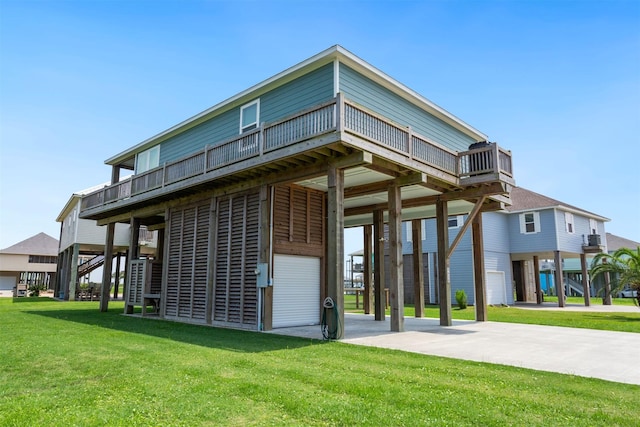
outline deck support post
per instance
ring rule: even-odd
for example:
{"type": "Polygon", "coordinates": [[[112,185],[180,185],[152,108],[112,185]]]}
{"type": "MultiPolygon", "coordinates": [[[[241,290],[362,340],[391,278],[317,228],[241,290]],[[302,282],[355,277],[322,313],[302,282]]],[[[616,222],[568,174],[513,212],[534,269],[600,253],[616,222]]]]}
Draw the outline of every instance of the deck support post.
{"type": "Polygon", "coordinates": [[[108,304],[110,296],[110,287],[112,280],[113,244],[114,246],[115,223],[109,223],[107,226],[103,269],[103,273],[100,302],[100,311],[105,313],[108,309],[108,304]]]}
{"type": "MultiPolygon", "coordinates": [[[[259,250],[259,262],[268,264],[268,277],[273,278],[273,261],[270,256],[271,255],[270,238],[271,228],[273,225],[271,222],[271,205],[273,202],[273,191],[270,187],[263,185],[260,191],[260,227],[259,250]]],[[[267,331],[272,330],[273,320],[273,287],[269,286],[265,288],[258,288],[258,292],[263,294],[257,299],[261,306],[259,310],[260,316],[258,319],[258,330],[267,331]]]]}
{"type": "Polygon", "coordinates": [[[556,283],[556,287],[558,299],[558,307],[565,307],[565,290],[563,274],[561,254],[557,249],[554,253],[554,258],[555,268],[556,278],[555,276],[556,283]]]}
{"type": "MultiPolygon", "coordinates": [[[[139,258],[139,238],[140,222],[139,218],[132,217],[130,223],[130,228],[131,232],[129,246],[129,254],[128,265],[131,265],[131,262],[139,258]]],[[[125,301],[125,314],[133,314],[133,305],[129,304],[127,293],[124,297],[125,301]]],[[[141,302],[144,304],[144,297],[141,302]]],[[[128,292],[128,286],[126,286],[127,290],[128,292]]]]}
{"type": "Polygon", "coordinates": [[[436,224],[437,232],[438,274],[439,303],[440,307],[440,326],[452,326],[451,303],[451,295],[449,279],[449,268],[448,249],[449,245],[448,228],[448,209],[447,202],[439,199],[436,202],[436,224]]]}
{"type": "Polygon", "coordinates": [[[119,288],[120,277],[121,263],[121,259],[120,253],[116,253],[116,265],[115,272],[114,289],[113,298],[114,300],[118,298],[119,288]]]}
{"type": "Polygon", "coordinates": [[[62,257],[61,284],[61,290],[63,294],[63,300],[68,301],[69,299],[69,274],[70,268],[69,251],[69,247],[62,252],[62,257]]]}
{"type": "Polygon", "coordinates": [[[328,204],[327,239],[327,296],[333,299],[337,316],[328,316],[327,325],[330,331],[336,331],[335,338],[342,339],[344,335],[344,216],[344,170],[331,165],[328,170],[328,195],[327,200],[328,204]]]}
{"type": "Polygon", "coordinates": [[[401,193],[401,187],[395,185],[391,185],[388,190],[389,211],[389,239],[390,261],[391,270],[390,273],[390,293],[391,319],[390,326],[392,332],[404,332],[404,294],[403,271],[402,237],[402,221],[401,212],[402,208],[401,193]]]}
{"type": "Polygon", "coordinates": [[[586,254],[581,252],[580,257],[582,274],[582,278],[583,294],[584,298],[585,306],[590,306],[590,289],[588,268],[587,263],[586,254]]]}
{"type": "Polygon", "coordinates": [[[372,225],[368,224],[363,226],[364,236],[363,267],[363,280],[364,290],[363,299],[364,313],[369,315],[373,311],[374,293],[373,294],[374,287],[372,283],[372,236],[373,232],[372,225]]]}
{"type": "Polygon", "coordinates": [[[385,288],[384,259],[384,212],[381,210],[375,210],[373,213],[373,229],[374,251],[374,290],[375,298],[374,305],[375,321],[385,321],[385,309],[386,305],[385,288]]]}
{"type": "Polygon", "coordinates": [[[419,318],[424,317],[424,272],[422,246],[422,219],[415,219],[411,221],[412,233],[413,265],[414,295],[415,318],[419,318]]]}
{"type": "Polygon", "coordinates": [[[80,246],[77,242],[70,247],[71,257],[69,273],[69,286],[68,284],[69,292],[69,300],[74,302],[77,289],[78,275],[77,277],[78,270],[78,266],[79,252],[80,246]]]}
{"type": "Polygon", "coordinates": [[[487,312],[486,289],[484,258],[483,232],[482,225],[482,213],[477,213],[472,220],[472,252],[473,252],[475,300],[474,304],[476,321],[488,321],[487,312]]]}
{"type": "Polygon", "coordinates": [[[536,304],[541,305],[543,301],[543,296],[541,287],[540,276],[539,257],[536,255],[533,256],[534,272],[534,277],[536,292],[536,304]]]}

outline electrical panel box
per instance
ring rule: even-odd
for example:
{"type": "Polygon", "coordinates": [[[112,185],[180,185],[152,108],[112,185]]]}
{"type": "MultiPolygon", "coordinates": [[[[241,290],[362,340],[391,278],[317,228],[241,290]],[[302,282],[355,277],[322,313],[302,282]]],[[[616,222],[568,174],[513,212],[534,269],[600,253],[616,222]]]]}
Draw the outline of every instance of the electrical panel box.
{"type": "Polygon", "coordinates": [[[265,288],[270,286],[270,282],[268,272],[268,263],[259,263],[256,270],[257,282],[257,288],[265,288]]]}

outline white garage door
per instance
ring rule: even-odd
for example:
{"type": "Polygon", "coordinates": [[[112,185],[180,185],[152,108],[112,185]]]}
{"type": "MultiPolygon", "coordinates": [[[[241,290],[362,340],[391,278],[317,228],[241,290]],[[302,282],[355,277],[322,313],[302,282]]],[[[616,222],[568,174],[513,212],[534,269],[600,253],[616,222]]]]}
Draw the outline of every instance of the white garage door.
{"type": "Polygon", "coordinates": [[[0,296],[5,297],[9,297],[13,296],[13,289],[16,284],[16,277],[12,276],[0,276],[0,296]]]}
{"type": "Polygon", "coordinates": [[[319,324],[320,302],[320,258],[312,257],[285,255],[275,255],[274,262],[273,307],[273,328],[283,327],[298,326],[319,324]]]}
{"type": "Polygon", "coordinates": [[[487,286],[487,304],[493,304],[495,305],[506,304],[505,280],[505,276],[504,272],[500,271],[496,271],[492,272],[486,272],[487,278],[486,284],[487,286]]]}
{"type": "Polygon", "coordinates": [[[13,289],[16,285],[16,277],[12,276],[0,276],[0,291],[12,291],[13,289]]]}

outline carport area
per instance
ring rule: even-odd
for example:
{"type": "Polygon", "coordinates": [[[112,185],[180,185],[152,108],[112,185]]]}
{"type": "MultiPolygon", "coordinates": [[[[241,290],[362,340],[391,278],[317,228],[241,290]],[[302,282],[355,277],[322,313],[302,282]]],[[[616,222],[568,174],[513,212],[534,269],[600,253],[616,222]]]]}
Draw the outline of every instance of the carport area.
{"type": "MultiPolygon", "coordinates": [[[[438,318],[405,318],[405,332],[390,332],[390,320],[374,321],[373,315],[345,313],[344,343],[386,348],[437,356],[514,366],[544,371],[598,378],[611,381],[640,385],[640,368],[638,364],[638,350],[640,346],[640,334],[586,329],[495,322],[453,321],[453,326],[441,327],[438,318]]],[[[322,339],[322,333],[319,325],[274,329],[271,333],[315,339],[322,339]]],[[[602,307],[582,307],[583,310],[599,311],[602,307]]],[[[618,310],[632,309],[637,312],[637,307],[617,307],[618,310]]]]}

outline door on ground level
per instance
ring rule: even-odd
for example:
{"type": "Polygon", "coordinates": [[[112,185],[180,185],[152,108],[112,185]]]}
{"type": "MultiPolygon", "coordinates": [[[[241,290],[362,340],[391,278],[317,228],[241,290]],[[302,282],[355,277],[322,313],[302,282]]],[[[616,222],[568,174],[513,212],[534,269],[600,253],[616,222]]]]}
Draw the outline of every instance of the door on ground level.
{"type": "Polygon", "coordinates": [[[288,255],[274,255],[273,310],[273,328],[319,324],[320,302],[320,258],[316,257],[288,255]]]}
{"type": "Polygon", "coordinates": [[[487,304],[491,305],[495,305],[506,304],[505,276],[504,272],[500,271],[487,271],[486,274],[487,304]]]}
{"type": "Polygon", "coordinates": [[[13,289],[16,285],[16,277],[14,276],[0,276],[0,295],[7,296],[12,296],[13,294],[13,289]]]}

